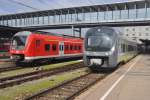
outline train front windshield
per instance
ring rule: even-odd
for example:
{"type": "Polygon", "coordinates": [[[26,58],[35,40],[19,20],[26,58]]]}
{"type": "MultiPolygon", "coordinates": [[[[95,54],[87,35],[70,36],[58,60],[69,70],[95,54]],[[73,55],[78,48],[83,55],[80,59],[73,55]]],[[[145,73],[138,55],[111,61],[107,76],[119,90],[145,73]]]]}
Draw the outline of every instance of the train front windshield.
{"type": "Polygon", "coordinates": [[[101,51],[101,52],[105,51],[109,51],[112,47],[115,40],[115,36],[114,32],[110,30],[111,31],[106,30],[108,31],[104,30],[99,31],[101,32],[97,31],[95,31],[91,32],[91,30],[88,34],[87,32],[85,43],[85,49],[88,51],[101,51]]]}
{"type": "Polygon", "coordinates": [[[23,50],[25,47],[26,42],[27,38],[27,36],[23,36],[19,35],[21,36],[17,35],[19,36],[14,36],[12,40],[12,44],[11,48],[17,50],[23,50]]]}

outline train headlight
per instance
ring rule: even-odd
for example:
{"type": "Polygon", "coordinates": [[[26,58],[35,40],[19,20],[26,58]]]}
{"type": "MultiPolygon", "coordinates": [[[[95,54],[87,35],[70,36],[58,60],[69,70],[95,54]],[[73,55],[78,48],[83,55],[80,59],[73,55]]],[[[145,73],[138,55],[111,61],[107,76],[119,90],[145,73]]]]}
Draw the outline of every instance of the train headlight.
{"type": "Polygon", "coordinates": [[[19,51],[16,51],[16,53],[19,53],[19,51]]]}
{"type": "Polygon", "coordinates": [[[107,56],[110,54],[108,52],[104,54],[107,56]]]}
{"type": "Polygon", "coordinates": [[[13,59],[13,56],[10,56],[10,59],[13,59]]]}

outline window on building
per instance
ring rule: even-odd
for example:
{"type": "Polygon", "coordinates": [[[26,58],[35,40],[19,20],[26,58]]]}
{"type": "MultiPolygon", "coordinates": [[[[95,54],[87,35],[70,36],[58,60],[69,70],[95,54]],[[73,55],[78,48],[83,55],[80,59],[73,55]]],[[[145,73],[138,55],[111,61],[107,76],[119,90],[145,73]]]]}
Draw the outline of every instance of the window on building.
{"type": "Polygon", "coordinates": [[[135,31],[135,28],[131,29],[134,31],[135,31]]]}
{"type": "Polygon", "coordinates": [[[137,37],[132,37],[133,40],[136,40],[137,37]]]}
{"type": "Polygon", "coordinates": [[[49,44],[45,44],[45,51],[50,51],[50,45],[49,44]]]}
{"type": "Polygon", "coordinates": [[[146,36],[148,36],[148,33],[146,33],[146,36]]]}
{"type": "Polygon", "coordinates": [[[136,40],[134,37],[133,40],[136,40]]]}
{"type": "Polygon", "coordinates": [[[141,33],[139,33],[139,36],[141,36],[141,33]]]}
{"type": "Polygon", "coordinates": [[[128,34],[125,35],[128,36],[128,34]]]}

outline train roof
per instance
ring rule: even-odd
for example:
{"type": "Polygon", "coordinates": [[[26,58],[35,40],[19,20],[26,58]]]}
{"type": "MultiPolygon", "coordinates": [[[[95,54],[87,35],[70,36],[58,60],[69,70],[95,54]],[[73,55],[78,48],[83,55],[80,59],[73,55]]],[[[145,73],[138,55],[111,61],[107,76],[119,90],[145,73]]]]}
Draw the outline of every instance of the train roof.
{"type": "Polygon", "coordinates": [[[34,34],[38,34],[52,36],[56,36],[70,38],[75,38],[84,39],[81,37],[71,36],[67,35],[54,33],[50,32],[38,31],[19,31],[21,32],[17,32],[14,36],[22,35],[27,36],[34,33],[34,34]]]}
{"type": "Polygon", "coordinates": [[[124,32],[120,29],[122,28],[117,27],[113,27],[103,26],[97,26],[99,27],[95,27],[88,30],[87,32],[90,31],[92,31],[92,29],[95,30],[100,29],[104,28],[102,29],[106,29],[111,30],[116,32],[114,33],[116,33],[118,37],[122,39],[130,42],[137,43],[137,42],[129,38],[123,36],[124,32]]]}
{"type": "Polygon", "coordinates": [[[29,31],[21,31],[17,32],[14,36],[18,36],[22,35],[27,36],[31,34],[31,32],[29,31]]]}
{"type": "Polygon", "coordinates": [[[35,34],[50,35],[51,36],[57,36],[69,38],[75,38],[84,39],[81,37],[79,37],[67,35],[54,33],[50,32],[38,31],[30,31],[33,32],[35,34]]]}

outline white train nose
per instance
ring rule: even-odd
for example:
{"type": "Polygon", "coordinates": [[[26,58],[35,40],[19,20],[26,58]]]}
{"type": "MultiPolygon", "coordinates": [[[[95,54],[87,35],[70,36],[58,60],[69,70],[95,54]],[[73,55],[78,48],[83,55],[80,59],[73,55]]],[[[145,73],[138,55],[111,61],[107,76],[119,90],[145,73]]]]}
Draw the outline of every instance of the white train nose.
{"type": "Polygon", "coordinates": [[[101,65],[102,63],[102,59],[90,59],[90,64],[93,65],[101,65]]]}

